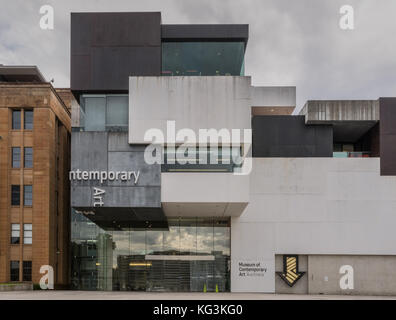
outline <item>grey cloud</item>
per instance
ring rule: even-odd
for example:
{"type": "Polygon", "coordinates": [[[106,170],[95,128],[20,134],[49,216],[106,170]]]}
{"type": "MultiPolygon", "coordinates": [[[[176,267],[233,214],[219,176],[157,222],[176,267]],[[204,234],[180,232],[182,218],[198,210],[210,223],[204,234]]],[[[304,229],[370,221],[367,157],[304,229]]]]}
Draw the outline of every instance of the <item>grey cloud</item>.
{"type": "Polygon", "coordinates": [[[396,23],[394,19],[396,11],[396,2],[392,0],[297,0],[154,0],[150,1],[132,0],[39,1],[1,0],[2,8],[8,8],[0,11],[0,64],[37,64],[48,80],[54,78],[56,87],[69,87],[70,12],[85,11],[161,11],[163,23],[248,23],[250,27],[250,36],[246,57],[246,75],[252,75],[253,85],[297,85],[297,103],[300,108],[307,99],[372,98],[396,95],[396,47],[393,40],[396,33],[396,23]],[[346,3],[351,4],[355,9],[355,21],[356,27],[354,31],[343,31],[339,29],[338,22],[340,17],[339,8],[346,3]],[[55,10],[55,31],[44,31],[39,28],[39,7],[44,4],[52,4],[55,10]]]}

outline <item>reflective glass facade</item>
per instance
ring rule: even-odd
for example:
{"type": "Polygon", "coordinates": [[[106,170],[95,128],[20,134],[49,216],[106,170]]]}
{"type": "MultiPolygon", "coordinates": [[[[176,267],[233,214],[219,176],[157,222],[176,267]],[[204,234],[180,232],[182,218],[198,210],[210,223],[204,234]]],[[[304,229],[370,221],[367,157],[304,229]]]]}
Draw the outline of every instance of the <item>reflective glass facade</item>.
{"type": "Polygon", "coordinates": [[[72,288],[80,290],[160,291],[213,292],[217,291],[222,292],[230,290],[230,220],[213,218],[177,218],[168,220],[168,228],[159,230],[124,228],[120,230],[104,230],[79,213],[72,212],[72,288]]]}
{"type": "Polygon", "coordinates": [[[244,76],[244,60],[245,46],[244,42],[162,42],[162,76],[210,76],[219,75],[244,76]]]}

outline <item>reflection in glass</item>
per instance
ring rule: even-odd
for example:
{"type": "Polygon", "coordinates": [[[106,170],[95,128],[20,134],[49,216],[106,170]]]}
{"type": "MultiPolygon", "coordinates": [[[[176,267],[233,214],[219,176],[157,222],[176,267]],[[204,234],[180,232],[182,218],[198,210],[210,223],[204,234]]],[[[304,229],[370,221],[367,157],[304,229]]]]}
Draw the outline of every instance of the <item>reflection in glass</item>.
{"type": "Polygon", "coordinates": [[[244,76],[244,60],[245,46],[244,42],[162,42],[162,76],[214,76],[219,75],[244,76]]]}
{"type": "Polygon", "coordinates": [[[229,275],[230,251],[230,224],[229,219],[197,218],[177,218],[168,220],[168,230],[139,229],[127,228],[122,230],[108,231],[102,229],[81,214],[72,210],[72,288],[82,290],[161,291],[230,291],[229,275]]]}

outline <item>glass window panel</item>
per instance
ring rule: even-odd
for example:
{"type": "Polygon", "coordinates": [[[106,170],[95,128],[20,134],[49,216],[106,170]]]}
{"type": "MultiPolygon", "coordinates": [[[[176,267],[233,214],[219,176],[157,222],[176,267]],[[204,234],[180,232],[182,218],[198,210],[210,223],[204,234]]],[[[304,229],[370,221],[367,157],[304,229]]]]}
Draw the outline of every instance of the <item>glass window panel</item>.
{"type": "Polygon", "coordinates": [[[15,168],[20,168],[21,154],[21,148],[19,147],[12,147],[12,167],[15,168]]]}
{"type": "Polygon", "coordinates": [[[24,129],[27,130],[32,130],[33,128],[33,110],[25,110],[24,115],[24,129]]]}
{"type": "Polygon", "coordinates": [[[19,110],[13,110],[12,113],[12,129],[16,130],[20,130],[21,128],[21,111],[19,110]]]}
{"type": "Polygon", "coordinates": [[[32,244],[32,224],[24,224],[24,236],[23,240],[24,244],[32,244]]]}
{"type": "Polygon", "coordinates": [[[105,131],[106,106],[106,99],[103,95],[103,97],[84,97],[85,115],[85,131],[105,131]]]}
{"type": "Polygon", "coordinates": [[[165,76],[204,76],[223,75],[244,76],[244,57],[245,47],[244,42],[162,42],[162,74],[165,76]]]}
{"type": "Polygon", "coordinates": [[[131,255],[137,255],[142,256],[146,254],[146,235],[144,231],[140,231],[132,230],[130,234],[131,248],[131,255]]]}
{"type": "Polygon", "coordinates": [[[31,147],[25,147],[24,150],[24,167],[27,168],[32,168],[33,166],[33,148],[31,147]]]}
{"type": "Polygon", "coordinates": [[[15,206],[19,206],[20,204],[20,186],[18,185],[12,185],[11,188],[11,205],[15,206]]]}
{"type": "Polygon", "coordinates": [[[198,219],[197,224],[197,254],[202,255],[209,255],[213,254],[214,247],[213,246],[213,219],[198,219]]]}
{"type": "Polygon", "coordinates": [[[10,280],[13,281],[19,281],[19,261],[10,261],[10,280]]]}
{"type": "Polygon", "coordinates": [[[30,261],[23,261],[23,281],[32,281],[32,262],[30,261]]]}
{"type": "Polygon", "coordinates": [[[146,254],[154,255],[157,254],[163,254],[163,232],[161,231],[147,231],[146,236],[146,243],[147,245],[146,250],[146,254]]]}
{"type": "Polygon", "coordinates": [[[197,231],[196,220],[195,218],[193,219],[181,219],[180,222],[180,250],[181,254],[186,255],[195,255],[197,251],[197,231]]]}
{"type": "Polygon", "coordinates": [[[163,241],[164,245],[164,254],[175,255],[181,254],[180,253],[180,235],[179,220],[177,219],[169,219],[168,222],[169,227],[169,231],[164,231],[163,241]]]}
{"type": "Polygon", "coordinates": [[[128,96],[107,96],[106,120],[106,130],[123,130],[127,129],[128,125],[128,96]]]}
{"type": "Polygon", "coordinates": [[[20,224],[11,224],[11,244],[19,244],[20,242],[20,224]]]}
{"type": "Polygon", "coordinates": [[[32,206],[32,185],[25,185],[24,188],[24,205],[27,206],[32,206]]]}

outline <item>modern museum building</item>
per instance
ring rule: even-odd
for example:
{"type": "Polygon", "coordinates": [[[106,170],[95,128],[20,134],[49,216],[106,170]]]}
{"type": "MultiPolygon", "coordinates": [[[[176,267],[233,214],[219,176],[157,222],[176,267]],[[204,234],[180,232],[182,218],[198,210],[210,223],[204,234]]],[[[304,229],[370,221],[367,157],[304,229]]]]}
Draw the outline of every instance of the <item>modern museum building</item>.
{"type": "Polygon", "coordinates": [[[160,12],[126,13],[71,13],[71,90],[76,100],[71,106],[71,216],[70,283],[72,289],[85,290],[175,291],[198,292],[253,292],[351,294],[396,294],[396,99],[308,101],[297,115],[292,113],[296,106],[296,87],[253,87],[251,77],[245,75],[244,67],[249,31],[248,25],[162,25],[160,12]],[[349,280],[342,285],[345,275],[349,280]]]}

